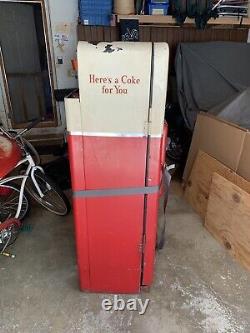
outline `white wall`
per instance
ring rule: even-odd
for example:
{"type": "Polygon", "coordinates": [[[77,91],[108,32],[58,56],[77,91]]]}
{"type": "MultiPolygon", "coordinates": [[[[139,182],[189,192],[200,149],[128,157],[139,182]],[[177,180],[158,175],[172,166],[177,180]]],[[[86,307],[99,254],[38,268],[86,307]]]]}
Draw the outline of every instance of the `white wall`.
{"type": "MultiPolygon", "coordinates": [[[[46,0],[46,11],[48,16],[49,30],[49,35],[51,46],[51,53],[54,64],[55,89],[74,88],[78,86],[77,79],[72,75],[71,66],[71,59],[76,57],[77,37],[78,7],[78,0],[46,0]],[[57,38],[59,33],[59,36],[66,35],[68,40],[63,42],[57,38]],[[57,64],[57,57],[63,57],[63,65],[57,64]]],[[[55,129],[43,129],[43,133],[55,133],[64,131],[65,127],[64,103],[58,103],[58,109],[59,111],[61,124],[59,128],[55,129]]],[[[6,119],[5,114],[5,110],[3,94],[3,82],[0,74],[0,117],[4,124],[6,119]]],[[[35,131],[39,134],[39,129],[35,131]]]]}
{"type": "Polygon", "coordinates": [[[77,39],[77,33],[76,33],[78,18],[78,0],[47,0],[48,4],[48,8],[50,17],[52,34],[53,44],[53,48],[55,61],[57,64],[57,57],[63,57],[64,64],[60,65],[56,64],[56,68],[57,84],[59,89],[68,88],[73,88],[77,86],[77,81],[71,74],[71,59],[76,57],[77,39]],[[55,37],[58,33],[59,35],[66,34],[68,37],[69,41],[61,42],[63,41],[58,42],[55,37]],[[64,46],[58,46],[64,43],[64,46]]]}

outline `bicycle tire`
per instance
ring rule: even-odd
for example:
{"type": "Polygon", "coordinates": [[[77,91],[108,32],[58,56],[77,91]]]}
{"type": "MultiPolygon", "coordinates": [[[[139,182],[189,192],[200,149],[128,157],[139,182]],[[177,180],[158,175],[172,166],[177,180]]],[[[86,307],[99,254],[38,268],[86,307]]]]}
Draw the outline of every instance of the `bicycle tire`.
{"type": "Polygon", "coordinates": [[[11,245],[15,242],[20,232],[21,226],[21,225],[20,221],[13,219],[11,219],[0,223],[0,241],[1,239],[0,246],[0,252],[1,252],[11,245]]]}
{"type": "Polygon", "coordinates": [[[66,216],[70,212],[71,208],[70,202],[61,189],[57,186],[53,180],[52,180],[42,172],[38,170],[33,174],[36,180],[44,195],[44,198],[41,198],[37,191],[35,186],[30,177],[26,187],[28,192],[38,203],[49,211],[57,215],[62,216],[66,216]],[[58,201],[57,203],[53,202],[53,199],[49,199],[49,195],[51,198],[51,195],[56,195],[58,201]],[[52,189],[48,189],[49,186],[52,189]]]}
{"type": "MultiPolygon", "coordinates": [[[[20,189],[19,189],[17,184],[13,182],[8,182],[8,183],[1,185],[0,184],[0,188],[2,187],[6,189],[9,189],[13,191],[10,195],[2,196],[0,196],[0,221],[4,221],[11,218],[15,218],[15,217],[17,210],[17,206],[19,201],[20,189]]],[[[28,214],[30,210],[30,205],[28,196],[26,191],[24,191],[23,197],[23,201],[21,211],[18,217],[18,218],[21,222],[28,214]]]]}

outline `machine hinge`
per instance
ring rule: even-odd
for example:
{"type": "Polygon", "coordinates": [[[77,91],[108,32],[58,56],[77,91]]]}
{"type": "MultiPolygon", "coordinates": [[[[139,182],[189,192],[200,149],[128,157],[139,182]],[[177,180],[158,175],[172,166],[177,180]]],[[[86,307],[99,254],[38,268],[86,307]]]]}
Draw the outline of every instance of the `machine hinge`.
{"type": "Polygon", "coordinates": [[[144,131],[146,135],[151,135],[152,131],[152,122],[150,121],[146,121],[144,125],[144,131]]]}
{"type": "Polygon", "coordinates": [[[146,235],[143,235],[143,239],[141,243],[139,245],[139,251],[140,253],[144,253],[146,244],[146,235]]]}

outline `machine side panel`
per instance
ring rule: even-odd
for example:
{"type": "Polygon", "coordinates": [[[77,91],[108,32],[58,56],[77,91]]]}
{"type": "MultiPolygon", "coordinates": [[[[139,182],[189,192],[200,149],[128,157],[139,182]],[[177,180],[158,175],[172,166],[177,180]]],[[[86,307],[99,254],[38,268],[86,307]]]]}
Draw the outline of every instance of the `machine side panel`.
{"type": "Polygon", "coordinates": [[[102,137],[84,137],[84,164],[86,180],[86,189],[104,189],[138,187],[143,187],[145,182],[146,154],[146,146],[147,138],[142,138],[102,137]]]}
{"type": "MultiPolygon", "coordinates": [[[[158,218],[159,202],[160,192],[148,195],[147,198],[146,216],[145,231],[145,241],[143,261],[143,271],[142,286],[151,286],[153,279],[155,252],[156,242],[157,226],[158,218]]],[[[162,173],[165,160],[165,156],[167,135],[167,126],[165,126],[164,131],[164,135],[160,138],[151,138],[149,145],[150,157],[148,163],[149,163],[148,170],[148,183],[152,186],[158,185],[160,187],[162,179],[162,173]]]]}
{"type": "Polygon", "coordinates": [[[154,268],[155,256],[156,241],[157,229],[158,216],[159,202],[159,193],[155,193],[157,194],[152,194],[148,195],[147,202],[146,220],[145,241],[143,261],[143,265],[142,286],[151,286],[153,281],[154,268]]]}
{"type": "Polygon", "coordinates": [[[146,154],[147,138],[127,138],[91,137],[83,137],[83,150],[84,171],[86,183],[79,195],[83,194],[85,190],[97,190],[96,197],[81,198],[86,206],[87,218],[81,221],[84,226],[87,220],[88,239],[88,248],[90,268],[90,291],[121,293],[136,293],[140,291],[141,277],[142,246],[144,206],[144,198],[146,154]],[[142,194],[123,194],[110,197],[108,190],[112,189],[131,190],[131,188],[141,188],[142,194]]]}
{"type": "MultiPolygon", "coordinates": [[[[79,279],[80,281],[80,290],[86,290],[90,289],[90,281],[89,260],[88,231],[87,214],[86,199],[76,198],[73,197],[73,205],[75,230],[76,246],[79,279]]],[[[71,176],[72,186],[73,192],[85,188],[85,181],[83,161],[83,136],[73,136],[69,135],[67,139],[68,143],[69,155],[71,172],[71,176]]]]}
{"type": "Polygon", "coordinates": [[[143,227],[143,219],[144,195],[137,195],[135,196],[129,196],[94,198],[87,199],[88,223],[89,234],[90,270],[90,290],[97,292],[124,293],[137,293],[140,291],[141,279],[141,266],[142,250],[141,246],[143,227]]]}

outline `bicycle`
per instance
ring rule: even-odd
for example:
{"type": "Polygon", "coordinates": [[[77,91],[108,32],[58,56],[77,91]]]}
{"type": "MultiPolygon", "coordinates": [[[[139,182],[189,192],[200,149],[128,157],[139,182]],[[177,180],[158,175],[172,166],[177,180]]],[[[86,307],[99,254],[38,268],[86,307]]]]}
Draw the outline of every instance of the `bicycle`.
{"type": "Polygon", "coordinates": [[[36,119],[26,128],[19,132],[12,130],[7,130],[0,124],[0,154],[2,147],[3,156],[0,155],[0,180],[0,254],[3,254],[7,246],[13,243],[13,233],[9,231],[10,224],[16,231],[29,210],[29,195],[35,199],[38,203],[51,212],[58,215],[63,216],[67,215],[70,210],[70,204],[66,196],[50,178],[46,176],[43,168],[39,165],[40,161],[39,155],[33,145],[22,136],[41,121],[36,119]],[[15,175],[8,175],[14,171],[18,173],[15,175]],[[7,150],[11,148],[13,152],[12,155],[7,150]]]}

